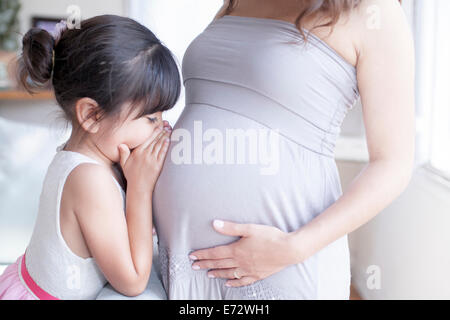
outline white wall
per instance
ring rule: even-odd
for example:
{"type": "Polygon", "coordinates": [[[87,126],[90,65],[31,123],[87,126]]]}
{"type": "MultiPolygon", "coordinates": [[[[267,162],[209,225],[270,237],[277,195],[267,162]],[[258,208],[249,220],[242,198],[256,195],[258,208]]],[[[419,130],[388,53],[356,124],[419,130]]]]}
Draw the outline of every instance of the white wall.
{"type": "Polygon", "coordinates": [[[21,2],[22,6],[19,15],[21,30],[24,34],[31,26],[31,20],[32,16],[38,16],[62,18],[68,17],[66,11],[69,5],[76,5],[80,7],[82,19],[89,18],[96,15],[109,14],[124,15],[125,9],[124,0],[92,1],[94,0],[22,0],[21,2]]]}
{"type": "MultiPolygon", "coordinates": [[[[438,178],[428,170],[421,168],[414,175],[407,189],[394,202],[368,223],[349,235],[349,244],[351,253],[352,279],[354,285],[364,299],[450,299],[450,235],[448,231],[450,224],[450,184],[438,178]],[[380,289],[371,289],[367,285],[367,280],[371,273],[367,273],[367,268],[372,265],[378,266],[380,271],[380,289]]],[[[344,192],[350,183],[363,167],[365,163],[338,161],[338,165],[344,192]]]]}

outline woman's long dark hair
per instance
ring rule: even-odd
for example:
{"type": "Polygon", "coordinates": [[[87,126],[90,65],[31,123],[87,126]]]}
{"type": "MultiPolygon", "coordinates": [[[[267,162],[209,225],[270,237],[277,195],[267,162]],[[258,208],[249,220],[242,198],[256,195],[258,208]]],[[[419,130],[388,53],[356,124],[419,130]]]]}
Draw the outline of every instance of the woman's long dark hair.
{"type": "Polygon", "coordinates": [[[181,82],[178,66],[172,54],[149,29],[131,19],[113,15],[101,15],[82,21],[80,29],[65,29],[56,45],[51,34],[42,29],[32,28],[24,35],[22,54],[18,61],[18,77],[24,88],[30,91],[37,87],[52,84],[56,99],[68,119],[74,121],[74,106],[79,98],[88,97],[96,101],[102,110],[102,116],[118,115],[124,103],[128,102],[140,107],[140,115],[149,114],[170,109],[174,106],[180,96],[181,82]]]}

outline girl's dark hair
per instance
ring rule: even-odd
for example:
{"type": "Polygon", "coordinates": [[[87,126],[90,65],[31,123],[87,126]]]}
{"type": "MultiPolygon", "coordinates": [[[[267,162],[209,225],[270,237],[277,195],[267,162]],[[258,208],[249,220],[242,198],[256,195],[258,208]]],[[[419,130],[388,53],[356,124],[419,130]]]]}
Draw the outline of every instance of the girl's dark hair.
{"type": "Polygon", "coordinates": [[[24,88],[31,92],[33,88],[45,86],[51,82],[57,101],[64,111],[68,119],[74,120],[74,107],[77,100],[84,97],[88,97],[96,101],[103,111],[103,116],[118,115],[124,103],[131,102],[133,106],[141,108],[139,116],[172,109],[179,97],[181,88],[180,76],[177,64],[172,54],[149,29],[131,19],[113,15],[101,15],[82,21],[80,29],[65,29],[56,45],[53,36],[43,29],[33,28],[28,31],[23,38],[23,51],[18,61],[18,77],[24,88]]]}

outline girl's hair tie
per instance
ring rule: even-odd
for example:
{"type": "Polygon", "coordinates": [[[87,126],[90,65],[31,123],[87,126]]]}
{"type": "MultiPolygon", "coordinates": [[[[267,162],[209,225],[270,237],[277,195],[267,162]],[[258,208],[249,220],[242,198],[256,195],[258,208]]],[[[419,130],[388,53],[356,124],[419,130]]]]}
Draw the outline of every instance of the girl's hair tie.
{"type": "MultiPolygon", "coordinates": [[[[52,47],[55,48],[59,41],[63,32],[66,30],[67,30],[67,23],[65,20],[61,20],[60,22],[56,24],[54,29],[52,33],[51,34],[54,40],[54,46],[52,47]]],[[[55,63],[55,50],[53,49],[52,52],[52,66],[51,77],[53,76],[53,72],[55,63]]]]}
{"type": "Polygon", "coordinates": [[[67,23],[65,20],[61,20],[60,22],[56,24],[54,29],[52,33],[51,34],[55,42],[54,45],[56,46],[60,39],[62,34],[66,29],[67,31],[67,23]]]}

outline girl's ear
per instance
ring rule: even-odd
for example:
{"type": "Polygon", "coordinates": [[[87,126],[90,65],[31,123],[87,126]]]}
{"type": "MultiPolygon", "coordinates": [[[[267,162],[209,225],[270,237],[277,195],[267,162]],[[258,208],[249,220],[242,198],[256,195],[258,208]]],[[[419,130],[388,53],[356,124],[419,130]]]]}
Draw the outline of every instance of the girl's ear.
{"type": "Polygon", "coordinates": [[[100,119],[102,111],[97,102],[90,98],[85,97],[78,100],[75,106],[76,117],[81,127],[86,131],[90,133],[97,133],[99,129],[100,125],[98,120],[100,119]]]}

